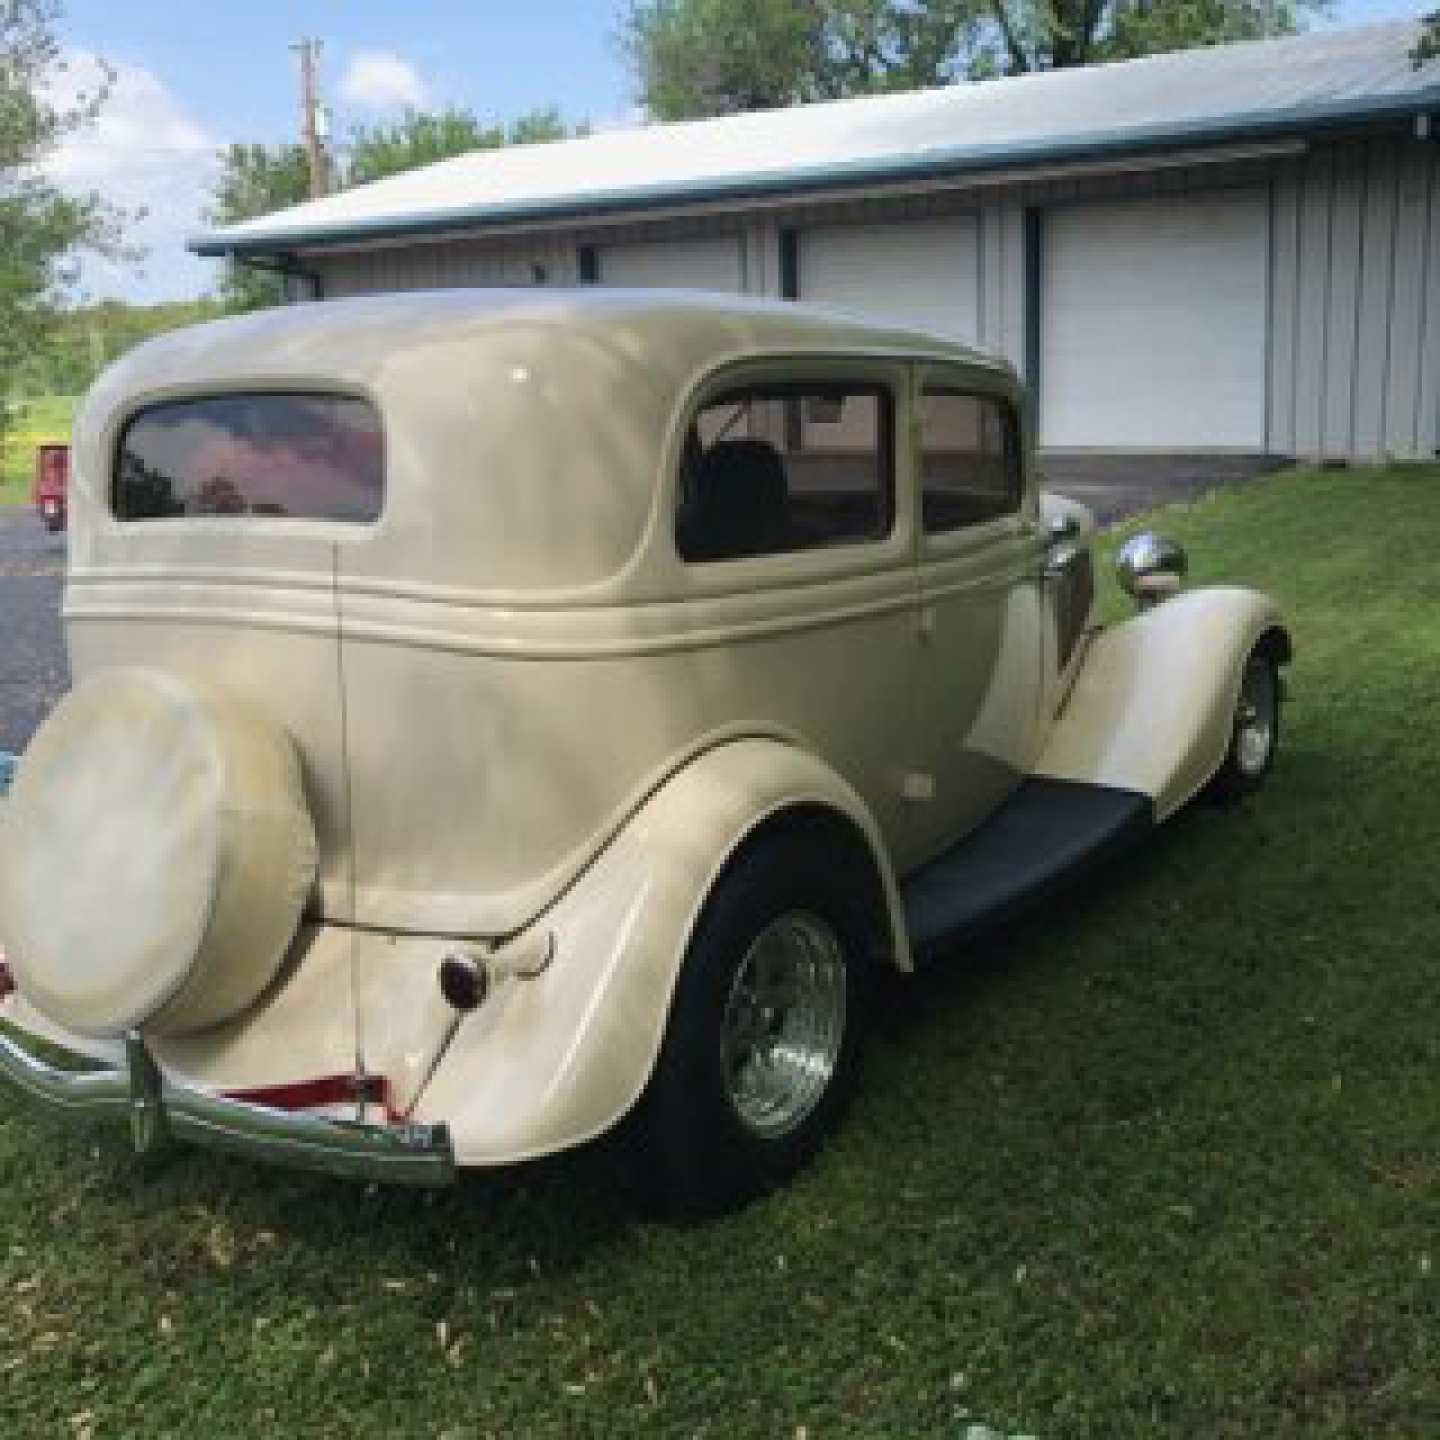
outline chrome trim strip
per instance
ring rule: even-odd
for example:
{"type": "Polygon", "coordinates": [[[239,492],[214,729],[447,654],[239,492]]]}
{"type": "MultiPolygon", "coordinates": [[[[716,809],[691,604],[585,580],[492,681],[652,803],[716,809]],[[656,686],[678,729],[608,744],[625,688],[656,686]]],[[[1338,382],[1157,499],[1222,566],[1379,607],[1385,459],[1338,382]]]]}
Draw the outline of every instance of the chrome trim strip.
{"type": "MultiPolygon", "coordinates": [[[[347,614],[343,633],[347,644],[364,642],[491,658],[563,660],[615,659],[756,642],[878,617],[918,607],[913,587],[887,595],[831,605],[828,609],[784,616],[749,618],[691,628],[657,629],[649,634],[571,639],[551,639],[519,634],[469,632],[370,620],[347,614]]],[[[220,626],[328,637],[338,633],[335,621],[309,621],[278,614],[205,605],[126,605],[81,601],[71,595],[61,610],[66,621],[117,621],[220,626]]]]}
{"type": "Polygon", "coordinates": [[[87,1115],[129,1116],[136,1153],[149,1153],[164,1147],[172,1139],[235,1153],[252,1159],[352,1178],[422,1186],[442,1186],[455,1180],[456,1166],[447,1126],[374,1125],[277,1110],[210,1094],[164,1077],[137,1031],[126,1036],[126,1069],[60,1070],[35,1057],[10,1035],[0,1034],[0,1075],[29,1099],[58,1111],[87,1115]]]}

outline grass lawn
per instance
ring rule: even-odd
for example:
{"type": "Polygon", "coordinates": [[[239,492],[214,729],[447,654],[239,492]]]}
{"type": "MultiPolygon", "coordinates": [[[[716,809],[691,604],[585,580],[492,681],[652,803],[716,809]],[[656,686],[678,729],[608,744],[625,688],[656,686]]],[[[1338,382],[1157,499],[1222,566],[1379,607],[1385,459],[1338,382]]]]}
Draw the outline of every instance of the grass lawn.
{"type": "Polygon", "coordinates": [[[1440,672],[1440,469],[1285,476],[1164,514],[1163,526],[1190,545],[1195,580],[1264,582],[1293,617],[1298,649],[1278,769],[1258,803],[1183,814],[1088,897],[1055,905],[1024,929],[886,994],[856,1111],[817,1167],[783,1194],[706,1228],[673,1228],[636,1219],[594,1154],[464,1183],[443,1195],[370,1191],[185,1152],[143,1169],[111,1132],[75,1132],[8,1106],[0,1123],[0,1288],[8,1299],[0,1367],[0,1433],[8,1437],[107,1435],[964,1436],[971,1423],[1047,1437],[1415,1437],[1440,1434],[1440,803],[1436,787],[1440,672]]]}
{"type": "Polygon", "coordinates": [[[48,396],[24,402],[5,434],[0,452],[0,504],[30,504],[34,472],[34,450],[38,443],[69,441],[75,398],[66,396],[48,396]]]}

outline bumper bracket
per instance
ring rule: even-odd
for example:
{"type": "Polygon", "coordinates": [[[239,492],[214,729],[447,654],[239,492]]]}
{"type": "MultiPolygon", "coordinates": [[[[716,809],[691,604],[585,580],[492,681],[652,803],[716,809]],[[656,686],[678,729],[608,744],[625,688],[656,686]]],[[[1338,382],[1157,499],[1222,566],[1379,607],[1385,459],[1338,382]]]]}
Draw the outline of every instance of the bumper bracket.
{"type": "Polygon", "coordinates": [[[163,1148],[173,1140],[227,1151],[254,1159],[353,1178],[423,1186],[441,1186],[455,1180],[455,1161],[448,1129],[445,1125],[369,1124],[277,1109],[204,1091],[165,1077],[138,1030],[125,1037],[125,1067],[82,1071],[57,1068],[36,1057],[9,1033],[0,1033],[0,1076],[35,1102],[54,1111],[82,1116],[128,1117],[134,1149],[143,1155],[163,1148]]]}

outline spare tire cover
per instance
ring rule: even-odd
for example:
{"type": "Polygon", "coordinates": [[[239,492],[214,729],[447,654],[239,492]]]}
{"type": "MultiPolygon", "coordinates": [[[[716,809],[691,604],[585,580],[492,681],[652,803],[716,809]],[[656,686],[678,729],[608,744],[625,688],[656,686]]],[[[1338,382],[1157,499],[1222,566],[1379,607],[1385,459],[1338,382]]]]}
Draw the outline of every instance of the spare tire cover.
{"type": "Polygon", "coordinates": [[[10,798],[0,809],[0,936],[21,995],[54,1021],[82,1034],[105,1035],[140,1026],[170,1034],[195,1030],[229,1018],[251,1005],[274,976],[291,943],[316,874],[318,851],[293,745],[282,728],[248,704],[211,686],[146,668],[117,668],[98,673],[71,692],[43,724],[23,757],[10,798]]]}

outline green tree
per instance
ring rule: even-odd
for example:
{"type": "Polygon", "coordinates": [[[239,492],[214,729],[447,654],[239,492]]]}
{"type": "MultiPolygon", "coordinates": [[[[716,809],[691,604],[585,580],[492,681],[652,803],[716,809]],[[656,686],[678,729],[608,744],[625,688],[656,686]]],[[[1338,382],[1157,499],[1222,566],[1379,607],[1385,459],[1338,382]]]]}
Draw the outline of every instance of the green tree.
{"type": "Polygon", "coordinates": [[[650,0],[630,0],[621,20],[620,43],[639,82],[640,96],[650,114],[663,120],[734,113],[822,99],[940,83],[954,73],[960,51],[977,36],[976,0],[930,0],[920,5],[891,0],[650,0]]]}
{"type": "Polygon", "coordinates": [[[54,99],[64,66],[53,29],[59,14],[58,0],[0,0],[0,237],[0,432],[6,424],[5,401],[13,392],[21,365],[46,343],[48,326],[64,288],[74,280],[77,255],[87,247],[122,255],[119,230],[124,217],[92,195],[66,195],[46,178],[42,166],[68,134],[92,121],[105,98],[105,83],[65,104],[54,99]]]}
{"type": "Polygon", "coordinates": [[[142,305],[113,300],[57,309],[47,324],[47,344],[29,352],[19,371],[18,393],[31,396],[83,394],[103,368],[132,347],[164,331],[216,318],[223,312],[215,299],[201,299],[142,305]]]}
{"type": "MultiPolygon", "coordinates": [[[[309,173],[305,150],[298,144],[267,145],[234,143],[223,152],[220,172],[206,220],[217,225],[230,225],[303,202],[309,195],[309,173]]],[[[247,311],[279,303],[283,297],[283,281],[279,275],[231,260],[226,262],[219,284],[220,297],[228,311],[247,311]]]]}
{"type": "Polygon", "coordinates": [[[626,0],[619,36],[647,110],[659,120],[725,114],[823,99],[1077,65],[1295,31],[1301,12],[1323,9],[1329,0],[626,0]]]}
{"type": "MultiPolygon", "coordinates": [[[[583,132],[583,127],[569,128],[554,107],[538,109],[507,124],[486,125],[468,110],[454,107],[438,113],[411,111],[393,123],[354,127],[347,147],[348,159],[335,176],[342,188],[368,182],[471,151],[556,140],[583,132]]],[[[227,225],[269,214],[304,201],[310,196],[306,153],[300,145],[231,144],[222,155],[221,169],[206,220],[217,225],[227,225]]],[[[219,295],[228,312],[246,311],[280,303],[284,293],[283,279],[275,273],[228,260],[219,283],[219,295]]]]}
{"type": "Polygon", "coordinates": [[[471,151],[496,149],[506,145],[540,143],[563,139],[582,131],[568,128],[556,107],[543,107],[506,124],[484,124],[469,110],[453,107],[437,113],[410,111],[394,123],[355,127],[351,132],[346,180],[348,184],[362,184],[471,151]]]}
{"type": "Polygon", "coordinates": [[[1412,53],[1412,59],[1417,69],[1431,59],[1440,58],[1440,11],[1435,11],[1424,17],[1422,33],[1412,53]]]}
{"type": "Polygon", "coordinates": [[[1328,10],[1330,0],[1151,0],[1112,0],[1108,3],[1078,0],[1015,0],[1014,11],[1022,23],[1021,33],[1038,37],[1022,49],[1023,66],[1007,47],[1011,70],[1072,66],[1113,59],[1122,59],[1296,33],[1303,15],[1328,10]]]}

